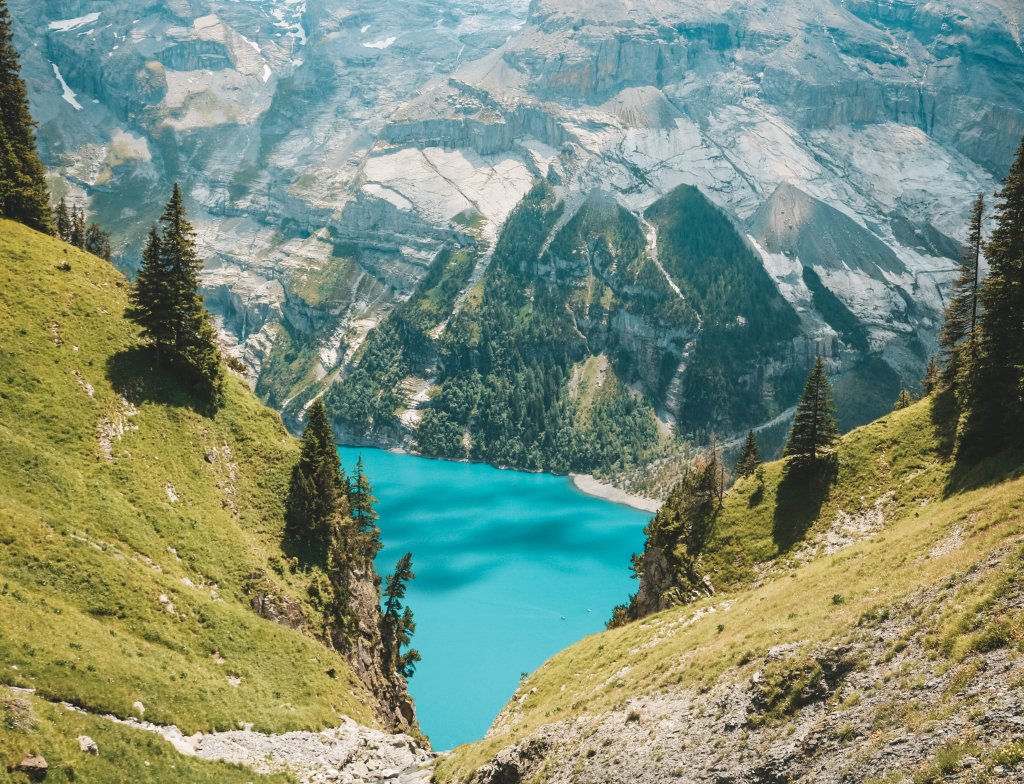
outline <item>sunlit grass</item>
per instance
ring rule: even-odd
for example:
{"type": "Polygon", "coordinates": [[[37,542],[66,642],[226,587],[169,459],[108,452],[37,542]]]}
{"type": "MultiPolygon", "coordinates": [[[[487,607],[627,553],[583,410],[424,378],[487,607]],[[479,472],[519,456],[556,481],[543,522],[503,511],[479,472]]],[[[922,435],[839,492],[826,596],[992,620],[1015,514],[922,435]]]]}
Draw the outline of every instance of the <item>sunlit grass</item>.
{"type": "MultiPolygon", "coordinates": [[[[173,382],[149,367],[149,357],[136,351],[136,330],[122,318],[128,289],[121,275],[101,260],[7,221],[0,222],[0,523],[0,683],[36,688],[43,695],[126,716],[136,715],[134,701],[145,705],[145,719],[179,725],[187,732],[237,727],[243,721],[268,732],[336,725],[339,713],[372,723],[371,698],[342,659],[309,636],[256,617],[244,586],[261,572],[280,591],[303,601],[307,587],[302,572],[292,572],[281,550],[282,502],[297,447],[274,413],[259,403],[238,378],[229,378],[226,406],[211,419],[197,412],[173,382]],[[99,442],[106,422],[124,426],[120,437],[111,437],[109,460],[99,442]],[[57,269],[66,260],[71,271],[57,269]]],[[[0,770],[10,763],[7,746],[0,742],[0,770]]]]}

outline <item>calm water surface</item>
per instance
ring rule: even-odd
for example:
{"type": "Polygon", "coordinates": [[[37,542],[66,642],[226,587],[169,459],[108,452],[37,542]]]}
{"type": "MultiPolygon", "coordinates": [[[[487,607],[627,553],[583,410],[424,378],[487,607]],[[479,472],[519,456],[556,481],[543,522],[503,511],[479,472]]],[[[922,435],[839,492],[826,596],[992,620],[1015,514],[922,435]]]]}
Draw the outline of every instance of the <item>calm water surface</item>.
{"type": "Polygon", "coordinates": [[[376,564],[384,576],[404,552],[412,551],[416,578],[407,597],[417,624],[414,645],[424,656],[410,685],[422,727],[438,751],[481,738],[517,686],[521,672],[532,671],[555,652],[602,628],[614,605],[622,602],[637,588],[628,571],[630,554],[643,548],[643,528],[651,514],[586,496],[575,489],[568,478],[500,470],[489,466],[433,460],[379,450],[340,448],[344,469],[352,469],[361,453],[377,497],[384,547],[376,564]]]}

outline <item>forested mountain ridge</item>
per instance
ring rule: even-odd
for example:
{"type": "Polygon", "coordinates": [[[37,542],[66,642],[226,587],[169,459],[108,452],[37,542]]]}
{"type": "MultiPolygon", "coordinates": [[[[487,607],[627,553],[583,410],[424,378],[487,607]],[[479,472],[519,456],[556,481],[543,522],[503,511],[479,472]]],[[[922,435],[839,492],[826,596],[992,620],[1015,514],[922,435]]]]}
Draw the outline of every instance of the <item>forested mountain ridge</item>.
{"type": "MultiPolygon", "coordinates": [[[[369,675],[381,655],[365,650],[348,662],[340,634],[332,640],[324,631],[333,628],[324,571],[290,546],[285,537],[284,504],[299,449],[276,415],[257,400],[238,377],[226,375],[221,406],[212,415],[173,371],[156,367],[125,314],[130,286],[106,261],[7,220],[0,222],[0,311],[4,315],[0,329],[0,431],[3,443],[0,488],[0,656],[5,664],[0,682],[0,780],[31,754],[44,757],[57,777],[65,768],[84,780],[251,781],[252,770],[201,760],[233,758],[216,750],[217,732],[239,731],[235,749],[254,745],[249,763],[269,772],[260,747],[276,733],[339,727],[339,746],[363,739],[385,744],[386,730],[410,727],[412,716],[369,675]],[[176,726],[187,757],[149,734],[100,717],[150,721],[161,733],[176,726]],[[101,753],[94,757],[79,749],[74,732],[96,739],[101,753]],[[210,733],[203,748],[195,732],[210,733]],[[85,710],[74,714],[59,701],[85,710]]],[[[348,609],[378,623],[376,575],[371,566],[348,581],[368,585],[370,604],[348,609]]],[[[389,765],[414,765],[427,757],[420,751],[395,756],[389,765]]],[[[312,752],[296,771],[320,765],[312,752]]]]}

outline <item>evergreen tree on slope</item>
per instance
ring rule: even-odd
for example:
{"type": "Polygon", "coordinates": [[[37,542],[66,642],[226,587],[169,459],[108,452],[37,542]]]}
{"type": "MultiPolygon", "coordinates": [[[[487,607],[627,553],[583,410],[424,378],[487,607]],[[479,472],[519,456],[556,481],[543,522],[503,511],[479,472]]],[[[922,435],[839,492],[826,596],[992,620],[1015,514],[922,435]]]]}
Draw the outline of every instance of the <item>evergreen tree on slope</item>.
{"type": "Polygon", "coordinates": [[[753,475],[757,468],[761,463],[758,445],[754,431],[750,430],[743,446],[736,468],[737,475],[742,478],[753,475]]]}
{"type": "Polygon", "coordinates": [[[327,411],[322,399],[317,399],[309,409],[303,434],[299,461],[293,469],[285,505],[285,517],[286,531],[290,536],[306,545],[317,555],[324,554],[333,537],[344,536],[344,531],[333,531],[339,517],[347,513],[347,481],[343,473],[327,411]]]}
{"type": "Polygon", "coordinates": [[[943,361],[942,381],[945,386],[956,388],[959,374],[975,359],[978,313],[978,295],[980,266],[983,244],[984,195],[980,193],[973,204],[970,215],[967,243],[962,258],[961,269],[945,311],[945,322],[939,338],[943,361]]]}
{"type": "Polygon", "coordinates": [[[85,218],[84,213],[77,205],[73,205],[70,214],[70,229],[68,242],[76,247],[84,249],[85,243],[85,218]]]}
{"type": "Polygon", "coordinates": [[[160,231],[151,230],[143,256],[143,263],[127,315],[142,326],[144,336],[155,348],[158,361],[184,373],[190,385],[208,402],[216,406],[221,402],[223,394],[223,375],[215,332],[199,291],[199,271],[202,265],[195,248],[195,234],[185,214],[183,199],[179,187],[175,183],[171,197],[160,219],[160,231]]]}
{"type": "Polygon", "coordinates": [[[365,473],[363,461],[360,454],[348,493],[352,519],[356,529],[362,536],[364,540],[364,549],[367,557],[373,559],[381,548],[380,531],[376,523],[378,516],[374,506],[377,500],[373,495],[372,487],[365,473]]]}
{"type": "Polygon", "coordinates": [[[35,143],[34,122],[30,113],[26,87],[20,75],[19,57],[13,45],[13,32],[6,0],[0,0],[0,215],[20,222],[36,230],[50,234],[54,233],[53,214],[49,205],[49,195],[45,180],[45,171],[40,161],[35,143]]]}
{"type": "Polygon", "coordinates": [[[71,234],[71,223],[70,214],[68,210],[66,199],[61,197],[54,212],[54,216],[56,236],[64,242],[69,242],[71,234]]]}
{"type": "Polygon", "coordinates": [[[830,386],[823,357],[818,356],[808,376],[804,391],[799,401],[789,439],[784,451],[784,455],[793,457],[797,462],[809,461],[813,462],[829,455],[834,448],[839,436],[830,386]]]}
{"type": "Polygon", "coordinates": [[[1000,192],[995,210],[997,224],[985,246],[985,257],[989,265],[989,273],[981,287],[979,297],[981,312],[978,326],[977,359],[963,396],[964,424],[961,445],[968,454],[990,454],[1012,444],[1019,444],[1024,436],[1024,139],[1000,192]]]}
{"type": "Polygon", "coordinates": [[[415,578],[412,568],[412,554],[407,552],[397,563],[394,572],[387,577],[384,598],[384,608],[382,616],[382,640],[384,647],[384,662],[389,672],[396,673],[406,678],[411,677],[420,658],[420,654],[414,649],[403,650],[411,641],[415,626],[411,609],[403,605],[408,583],[415,578]]]}
{"type": "Polygon", "coordinates": [[[138,272],[135,284],[130,293],[130,303],[126,315],[142,327],[142,337],[153,347],[159,366],[173,348],[175,324],[170,286],[170,272],[162,266],[164,259],[160,247],[160,237],[154,224],[150,229],[142,257],[142,264],[138,272]]]}

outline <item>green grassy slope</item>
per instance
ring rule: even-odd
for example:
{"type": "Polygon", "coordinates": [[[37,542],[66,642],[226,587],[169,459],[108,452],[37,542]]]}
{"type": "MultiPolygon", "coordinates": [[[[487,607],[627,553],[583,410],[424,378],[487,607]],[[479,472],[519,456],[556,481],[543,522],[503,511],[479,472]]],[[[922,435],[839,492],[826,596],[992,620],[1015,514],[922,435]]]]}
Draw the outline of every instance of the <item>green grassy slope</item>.
{"type": "Polygon", "coordinates": [[[952,608],[926,615],[936,668],[947,667],[992,643],[1024,650],[1024,613],[1000,607],[1001,584],[1024,578],[1024,560],[1005,555],[1021,549],[1024,538],[1024,461],[1003,456],[964,474],[944,454],[945,434],[933,422],[933,400],[927,400],[847,434],[842,443],[838,476],[829,491],[819,494],[784,483],[781,462],[767,465],[763,491],[753,477],[740,482],[728,495],[711,543],[707,565],[720,592],[715,596],[586,639],[557,655],[524,681],[501,721],[501,731],[489,739],[459,749],[439,763],[441,781],[462,780],[494,754],[546,724],[582,714],[594,715],[620,708],[633,698],[747,679],[771,646],[798,642],[804,649],[851,634],[858,624],[917,591],[946,582],[973,569],[996,551],[1003,552],[1003,564],[991,579],[963,582],[952,608]],[[834,553],[812,547],[827,533],[860,524],[878,529],[834,553]],[[801,531],[804,537],[793,541],[793,530],[801,531]]]}
{"type": "MultiPolygon", "coordinates": [[[[173,383],[148,367],[148,359],[136,350],[136,329],[122,317],[129,287],[119,273],[99,259],[6,220],[0,225],[0,684],[37,688],[40,695],[123,716],[138,715],[133,703],[142,702],[147,720],[177,724],[186,732],[237,727],[243,721],[269,732],[334,725],[340,712],[366,723],[373,723],[372,699],[341,658],[301,633],[257,617],[244,588],[258,572],[276,592],[302,598],[307,587],[288,569],[280,548],[283,498],[296,447],[275,414],[261,405],[238,378],[228,379],[226,406],[212,419],[195,412],[173,383]],[[70,272],[56,268],[67,260],[70,272]]],[[[18,747],[0,724],[0,770],[18,747]]]]}

